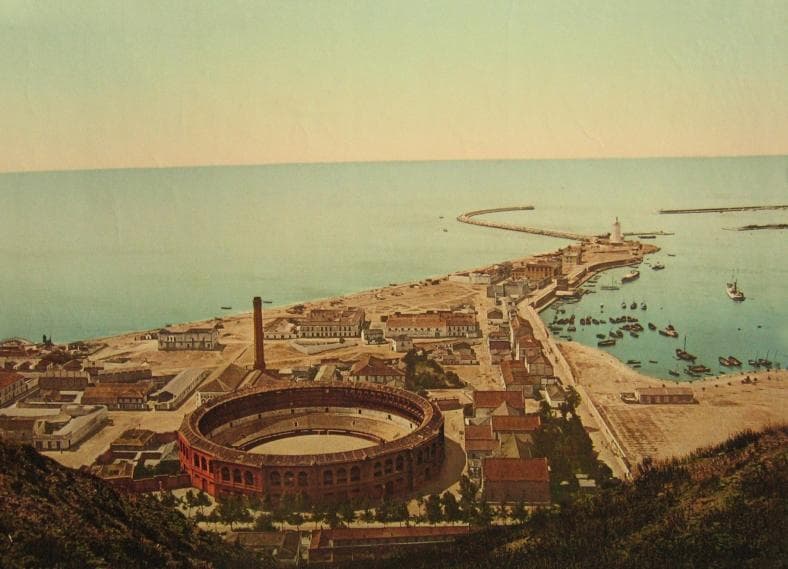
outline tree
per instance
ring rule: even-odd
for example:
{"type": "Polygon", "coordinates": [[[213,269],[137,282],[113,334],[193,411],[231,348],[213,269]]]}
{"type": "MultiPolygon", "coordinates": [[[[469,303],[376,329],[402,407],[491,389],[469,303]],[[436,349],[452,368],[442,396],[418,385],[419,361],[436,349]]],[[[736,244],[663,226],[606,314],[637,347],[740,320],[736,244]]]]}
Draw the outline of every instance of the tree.
{"type": "Polygon", "coordinates": [[[431,494],[427,499],[425,503],[426,511],[426,516],[429,523],[434,524],[443,520],[443,513],[441,499],[437,494],[431,494]]]}
{"type": "Polygon", "coordinates": [[[322,529],[322,525],[326,520],[326,510],[322,504],[318,502],[312,503],[311,512],[311,520],[318,525],[319,523],[322,529]]]}
{"type": "Polygon", "coordinates": [[[476,496],[478,492],[478,485],[473,482],[467,475],[463,475],[460,480],[460,495],[461,499],[460,501],[463,508],[468,507],[474,507],[476,504],[476,496]]]}
{"type": "Polygon", "coordinates": [[[450,491],[446,491],[442,496],[441,500],[444,512],[445,518],[448,521],[458,521],[462,519],[462,513],[456,498],[450,491]]]}
{"type": "Polygon", "coordinates": [[[528,519],[529,513],[525,502],[521,500],[512,508],[511,515],[513,519],[519,523],[523,523],[528,519]]]}
{"type": "Polygon", "coordinates": [[[299,530],[301,525],[305,522],[304,515],[298,511],[294,511],[289,514],[286,518],[287,523],[294,526],[299,530]]]}
{"type": "Polygon", "coordinates": [[[478,509],[476,509],[472,518],[473,523],[480,526],[490,526],[492,522],[494,515],[493,511],[488,502],[482,501],[479,505],[478,509]]]}
{"type": "Polygon", "coordinates": [[[353,505],[350,501],[345,500],[339,504],[338,510],[338,514],[341,519],[342,523],[346,525],[352,524],[356,519],[356,512],[353,505]]]}
{"type": "Polygon", "coordinates": [[[569,405],[572,415],[576,417],[576,411],[577,407],[581,404],[582,400],[580,395],[575,388],[575,387],[570,385],[567,389],[566,399],[566,403],[569,405]]]}
{"type": "Polygon", "coordinates": [[[234,523],[250,520],[251,516],[245,506],[242,499],[237,496],[229,496],[220,502],[216,509],[219,516],[222,521],[230,525],[231,529],[234,529],[234,523]]]}
{"type": "Polygon", "coordinates": [[[339,517],[338,507],[335,502],[329,502],[325,508],[325,518],[326,522],[332,530],[339,527],[341,521],[339,517]]]}
{"type": "Polygon", "coordinates": [[[178,505],[179,501],[172,493],[168,491],[163,491],[160,496],[160,502],[165,506],[170,508],[174,508],[178,505]]]}
{"type": "Polygon", "coordinates": [[[370,524],[374,522],[376,518],[375,514],[371,508],[367,507],[362,511],[360,518],[361,521],[367,524],[370,524]]]}
{"type": "Polygon", "coordinates": [[[208,495],[204,491],[200,490],[197,494],[195,500],[195,504],[200,514],[204,514],[204,508],[210,506],[212,502],[208,495]]]}
{"type": "Polygon", "coordinates": [[[189,489],[184,496],[185,504],[187,508],[188,516],[191,517],[191,510],[197,506],[197,499],[195,494],[193,490],[189,489]]]}
{"type": "Polygon", "coordinates": [[[275,531],[275,527],[273,521],[272,515],[268,513],[261,513],[256,517],[254,527],[255,531],[275,531]]]}

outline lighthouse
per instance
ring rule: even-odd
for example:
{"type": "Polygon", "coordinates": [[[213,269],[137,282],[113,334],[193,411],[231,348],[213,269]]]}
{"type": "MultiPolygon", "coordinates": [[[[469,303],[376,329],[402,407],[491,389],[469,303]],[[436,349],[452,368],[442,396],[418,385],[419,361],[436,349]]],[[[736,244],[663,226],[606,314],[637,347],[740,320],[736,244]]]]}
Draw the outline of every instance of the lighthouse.
{"type": "Polygon", "coordinates": [[[621,226],[617,216],[616,217],[610,237],[610,242],[615,244],[619,244],[623,242],[621,231],[621,226]]]}

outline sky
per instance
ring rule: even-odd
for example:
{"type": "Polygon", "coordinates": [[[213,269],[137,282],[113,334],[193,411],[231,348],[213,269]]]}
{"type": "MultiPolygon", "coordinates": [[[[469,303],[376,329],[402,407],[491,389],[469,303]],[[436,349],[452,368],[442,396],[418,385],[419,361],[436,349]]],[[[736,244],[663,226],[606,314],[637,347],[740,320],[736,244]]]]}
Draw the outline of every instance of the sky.
{"type": "Polygon", "coordinates": [[[430,0],[330,1],[75,0],[59,1],[0,0],[0,172],[236,164],[417,160],[766,155],[788,154],[788,2],[751,0],[501,1],[430,0]]]}

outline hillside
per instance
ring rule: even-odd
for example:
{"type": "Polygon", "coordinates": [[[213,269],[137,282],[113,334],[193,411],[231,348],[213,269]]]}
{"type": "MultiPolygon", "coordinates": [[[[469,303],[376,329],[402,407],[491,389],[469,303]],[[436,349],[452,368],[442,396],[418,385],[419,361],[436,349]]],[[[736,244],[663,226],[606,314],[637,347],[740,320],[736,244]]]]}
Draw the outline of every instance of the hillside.
{"type": "Polygon", "coordinates": [[[587,568],[611,569],[660,567],[711,568],[775,568],[788,566],[788,544],[785,539],[788,472],[788,426],[757,432],[742,433],[717,446],[699,450],[686,458],[642,466],[636,482],[612,488],[555,512],[539,512],[520,528],[495,529],[473,536],[461,543],[412,556],[363,565],[365,569],[393,569],[402,567],[430,569],[587,568]]]}
{"type": "Polygon", "coordinates": [[[0,564],[5,569],[28,568],[160,568],[240,569],[265,566],[249,553],[236,547],[227,545],[217,536],[198,530],[180,513],[164,506],[152,496],[128,496],[119,494],[97,478],[65,467],[39,454],[29,446],[19,446],[0,441],[0,564]]]}

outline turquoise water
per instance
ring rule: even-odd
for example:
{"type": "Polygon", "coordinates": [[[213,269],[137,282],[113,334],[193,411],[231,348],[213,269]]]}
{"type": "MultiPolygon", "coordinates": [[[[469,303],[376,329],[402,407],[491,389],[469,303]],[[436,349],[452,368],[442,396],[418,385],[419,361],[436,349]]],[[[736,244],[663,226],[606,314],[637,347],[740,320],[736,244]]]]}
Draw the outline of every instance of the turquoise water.
{"type": "MultiPolygon", "coordinates": [[[[648,302],[650,319],[660,326],[670,322],[688,336],[688,349],[715,370],[718,355],[733,353],[742,359],[769,352],[771,360],[784,361],[787,350],[785,231],[727,232],[721,227],[786,221],[786,211],[660,217],[656,209],[786,202],[788,195],[788,157],[757,158],[389,163],[95,171],[0,174],[0,337],[52,335],[56,341],[100,336],[220,315],[222,304],[246,311],[256,293],[281,304],[346,293],[555,249],[567,243],[562,240],[464,225],[454,219],[459,212],[480,208],[532,203],[536,211],[493,215],[489,218],[589,233],[607,232],[614,216],[620,216],[624,231],[661,229],[677,235],[656,239],[666,270],[655,273],[644,267],[642,279],[615,292],[593,294],[574,307],[581,315],[594,313],[603,304],[617,307],[623,298],[648,302]],[[725,296],[724,285],[734,271],[748,299],[736,305],[725,296]]],[[[611,351],[620,357],[644,360],[644,370],[661,375],[676,343],[649,337],[646,330],[639,340],[625,341],[611,351]],[[661,362],[652,369],[646,362],[649,358],[661,362]]],[[[595,346],[595,330],[574,336],[595,346]]]]}

